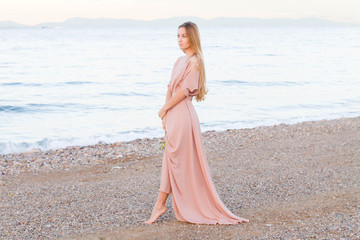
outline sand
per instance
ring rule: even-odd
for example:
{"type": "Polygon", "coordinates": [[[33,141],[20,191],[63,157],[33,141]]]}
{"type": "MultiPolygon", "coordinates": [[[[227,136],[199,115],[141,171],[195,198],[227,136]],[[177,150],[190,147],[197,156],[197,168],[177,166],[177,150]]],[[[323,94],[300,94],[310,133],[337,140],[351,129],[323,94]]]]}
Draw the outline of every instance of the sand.
{"type": "Polygon", "coordinates": [[[1,216],[0,239],[183,239],[360,239],[360,117],[306,122],[290,125],[263,126],[250,129],[229,130],[220,132],[210,131],[203,133],[205,145],[211,171],[218,192],[225,205],[234,213],[251,221],[235,225],[199,225],[180,222],[176,220],[171,207],[171,199],[166,202],[169,210],[152,225],[144,225],[143,221],[149,217],[159,189],[162,151],[161,146],[162,138],[143,139],[127,142],[80,147],[72,147],[44,152],[37,150],[20,154],[0,155],[0,170],[2,174],[0,180],[0,212],[1,216]]]}

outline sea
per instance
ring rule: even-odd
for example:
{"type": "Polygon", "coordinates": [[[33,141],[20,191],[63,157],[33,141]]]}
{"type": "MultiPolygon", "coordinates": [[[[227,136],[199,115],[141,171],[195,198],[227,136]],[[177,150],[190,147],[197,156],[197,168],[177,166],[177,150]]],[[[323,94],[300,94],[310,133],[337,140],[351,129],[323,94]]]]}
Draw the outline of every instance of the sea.
{"type": "MultiPolygon", "coordinates": [[[[19,153],[38,148],[44,151],[49,149],[133,140],[140,138],[164,137],[158,112],[164,103],[172,68],[177,58],[184,54],[177,46],[177,28],[159,27],[135,28],[42,28],[0,29],[0,154],[19,153]]],[[[263,125],[290,124],[306,121],[360,116],[360,27],[205,27],[200,29],[209,92],[204,102],[193,101],[199,117],[202,131],[250,128],[263,125]]]]}

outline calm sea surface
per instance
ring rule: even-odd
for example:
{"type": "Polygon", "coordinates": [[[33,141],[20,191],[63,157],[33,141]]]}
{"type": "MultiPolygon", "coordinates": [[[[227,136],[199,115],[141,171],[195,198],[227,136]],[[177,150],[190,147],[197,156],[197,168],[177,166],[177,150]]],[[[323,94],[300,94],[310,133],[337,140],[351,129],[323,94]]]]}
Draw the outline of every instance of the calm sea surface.
{"type": "MultiPolygon", "coordinates": [[[[82,29],[56,29],[0,29],[0,154],[26,151],[34,148],[51,149],[74,145],[94,144],[100,141],[107,143],[146,137],[158,137],[164,135],[157,113],[165,101],[166,88],[175,59],[183,54],[177,47],[176,28],[82,29]]],[[[295,28],[200,28],[203,47],[209,92],[205,102],[198,103],[194,101],[200,119],[202,131],[249,127],[344,117],[360,116],[360,28],[351,27],[313,28],[295,28]]]]}

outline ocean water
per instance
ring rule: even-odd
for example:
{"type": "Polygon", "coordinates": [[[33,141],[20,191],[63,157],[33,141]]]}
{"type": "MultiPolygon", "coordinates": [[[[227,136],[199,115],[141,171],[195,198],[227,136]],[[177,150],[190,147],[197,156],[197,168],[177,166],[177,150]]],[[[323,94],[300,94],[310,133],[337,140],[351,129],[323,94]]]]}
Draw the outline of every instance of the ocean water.
{"type": "MultiPolygon", "coordinates": [[[[48,28],[44,29],[0,29],[0,154],[28,151],[34,148],[45,150],[69,146],[132,140],[138,138],[164,136],[157,114],[165,100],[166,88],[176,58],[183,55],[177,46],[176,28],[78,29],[48,28]]],[[[204,55],[209,93],[205,101],[200,103],[193,100],[200,119],[202,131],[240,128],[334,118],[360,116],[360,28],[352,27],[306,28],[260,28],[200,28],[204,55]]]]}

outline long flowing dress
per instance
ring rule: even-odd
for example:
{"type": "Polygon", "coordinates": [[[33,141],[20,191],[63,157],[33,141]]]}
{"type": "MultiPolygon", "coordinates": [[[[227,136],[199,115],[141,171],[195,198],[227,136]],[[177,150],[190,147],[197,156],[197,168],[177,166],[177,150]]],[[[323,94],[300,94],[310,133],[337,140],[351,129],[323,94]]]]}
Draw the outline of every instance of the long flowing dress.
{"type": "Polygon", "coordinates": [[[201,224],[235,224],[239,222],[248,222],[249,220],[237,216],[230,212],[220,199],[213,183],[206,156],[199,123],[198,116],[192,103],[192,99],[198,92],[199,70],[197,66],[197,56],[190,58],[185,56],[179,58],[176,62],[173,68],[170,81],[168,85],[173,96],[178,91],[184,91],[186,97],[172,108],[168,110],[164,118],[166,143],[162,162],[160,191],[167,193],[172,194],[172,204],[176,218],[180,221],[201,224]]]}

